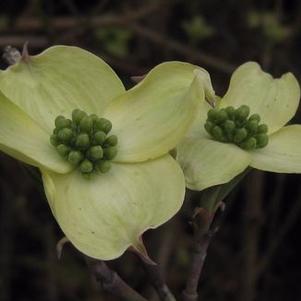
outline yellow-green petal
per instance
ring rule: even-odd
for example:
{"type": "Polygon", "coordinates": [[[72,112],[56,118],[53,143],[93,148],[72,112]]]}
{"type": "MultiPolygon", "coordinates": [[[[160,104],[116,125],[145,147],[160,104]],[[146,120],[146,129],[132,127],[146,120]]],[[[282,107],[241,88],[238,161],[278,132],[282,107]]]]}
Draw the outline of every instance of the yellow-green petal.
{"type": "Polygon", "coordinates": [[[29,115],[47,131],[50,132],[54,127],[54,118],[61,114],[70,117],[72,110],[78,108],[90,113],[102,114],[103,110],[112,99],[124,92],[124,88],[120,80],[111,68],[102,60],[91,53],[80,48],[68,46],[53,46],[37,56],[31,56],[10,67],[4,71],[0,71],[0,90],[12,101],[29,115]]]}
{"type": "Polygon", "coordinates": [[[71,242],[83,253],[94,258],[109,260],[119,257],[127,248],[131,246],[137,249],[141,248],[140,237],[145,230],[157,227],[172,217],[180,208],[184,199],[185,183],[183,174],[176,161],[168,155],[158,159],[144,163],[130,164],[123,164],[113,163],[110,171],[106,174],[94,175],[89,179],[85,179],[76,171],[65,176],[43,171],[43,179],[47,197],[53,213],[62,230],[71,242]]]}
{"type": "Polygon", "coordinates": [[[219,100],[217,96],[216,95],[214,101],[214,105],[213,107],[213,103],[209,103],[208,101],[204,101],[200,104],[197,116],[185,136],[187,138],[210,138],[210,136],[204,127],[206,121],[208,117],[207,115],[208,111],[214,107],[215,105],[218,106],[219,104],[219,100]]]}
{"type": "Polygon", "coordinates": [[[251,113],[256,113],[260,114],[263,123],[267,124],[269,128],[269,133],[273,133],[285,125],[295,114],[299,104],[300,94],[300,88],[298,82],[292,73],[286,73],[279,78],[275,79],[269,74],[263,71],[257,63],[253,62],[249,62],[240,66],[232,75],[229,88],[222,100],[221,105],[238,107],[242,105],[247,105],[251,108],[251,113]]]}
{"type": "Polygon", "coordinates": [[[199,191],[212,186],[227,183],[247,168],[251,160],[251,157],[249,153],[232,144],[221,143],[216,141],[204,138],[197,139],[193,138],[187,138],[181,142],[177,149],[177,159],[183,170],[186,181],[186,186],[191,189],[199,191]]]}
{"type": "Polygon", "coordinates": [[[268,145],[265,147],[252,152],[252,159],[251,166],[257,169],[274,172],[283,173],[301,173],[301,125],[291,125],[283,128],[278,131],[270,136],[268,145]]]}
{"type": "Polygon", "coordinates": [[[68,172],[72,169],[71,165],[64,161],[58,154],[53,146],[49,143],[49,136],[47,132],[40,128],[38,124],[31,119],[31,118],[12,103],[0,92],[0,150],[17,159],[34,166],[46,168],[59,173],[64,173],[68,172]]]}
{"type": "Polygon", "coordinates": [[[178,62],[169,62],[161,64],[156,67],[136,86],[119,97],[108,109],[105,116],[112,121],[114,134],[118,135],[118,154],[115,160],[119,162],[137,162],[159,157],[175,147],[186,133],[196,116],[200,103],[204,101],[205,93],[203,74],[205,71],[196,66],[190,64],[178,62]]]}

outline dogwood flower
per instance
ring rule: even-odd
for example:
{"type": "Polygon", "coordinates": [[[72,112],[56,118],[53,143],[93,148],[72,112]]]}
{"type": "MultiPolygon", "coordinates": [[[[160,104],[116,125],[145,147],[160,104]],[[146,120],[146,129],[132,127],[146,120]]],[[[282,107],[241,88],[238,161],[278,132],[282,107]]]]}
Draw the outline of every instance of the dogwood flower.
{"type": "MultiPolygon", "coordinates": [[[[299,84],[292,73],[287,73],[276,79],[269,74],[264,72],[256,62],[249,62],[242,65],[233,73],[228,90],[222,99],[216,101],[215,108],[207,102],[203,102],[198,117],[186,136],[177,149],[177,159],[184,171],[187,187],[193,190],[202,190],[211,186],[226,183],[242,172],[249,166],[261,170],[283,173],[301,173],[301,125],[286,125],[296,113],[299,104],[300,92],[299,84]]],[[[207,89],[213,87],[209,85],[207,89]]]]}
{"type": "Polygon", "coordinates": [[[193,65],[177,62],[164,63],[153,69],[140,84],[127,91],[113,70],[101,59],[86,51],[75,47],[55,46],[36,56],[24,56],[19,62],[0,73],[0,150],[17,159],[39,168],[41,172],[46,195],[53,214],[68,239],[82,252],[92,257],[107,260],[118,257],[130,246],[143,254],[144,248],[140,238],[143,232],[148,229],[157,227],[172,217],[180,208],[184,199],[185,187],[184,176],[177,162],[168,154],[181,140],[194,119],[199,105],[204,98],[203,82],[202,78],[204,71],[193,65]]]}

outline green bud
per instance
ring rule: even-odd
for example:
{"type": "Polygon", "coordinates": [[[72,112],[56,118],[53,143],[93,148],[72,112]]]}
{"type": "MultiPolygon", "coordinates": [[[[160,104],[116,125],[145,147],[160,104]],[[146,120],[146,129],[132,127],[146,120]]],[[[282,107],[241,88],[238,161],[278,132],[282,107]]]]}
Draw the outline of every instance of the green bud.
{"type": "Polygon", "coordinates": [[[109,147],[104,149],[104,157],[109,160],[112,160],[117,154],[117,147],[115,146],[111,147],[109,147]]]}
{"type": "Polygon", "coordinates": [[[106,139],[106,134],[102,131],[97,131],[94,135],[94,139],[93,141],[95,145],[99,145],[103,144],[106,139]]]}
{"type": "Polygon", "coordinates": [[[86,159],[82,161],[79,167],[81,172],[84,173],[91,173],[93,170],[93,165],[91,161],[90,163],[90,161],[86,159]]]}
{"type": "Polygon", "coordinates": [[[72,119],[74,123],[78,125],[85,116],[87,116],[87,114],[85,112],[78,109],[74,109],[76,110],[73,110],[72,115],[72,119]]]}
{"type": "Polygon", "coordinates": [[[91,118],[94,123],[98,118],[99,117],[95,114],[91,114],[89,117],[91,118]]]}
{"type": "Polygon", "coordinates": [[[60,115],[58,116],[57,116],[55,120],[55,124],[56,128],[61,128],[62,126],[63,125],[64,125],[66,118],[64,116],[60,115]]]}
{"type": "Polygon", "coordinates": [[[253,114],[249,117],[249,121],[255,120],[259,121],[257,122],[259,123],[261,119],[259,115],[260,114],[253,114]]]}
{"type": "Polygon", "coordinates": [[[240,144],[239,146],[244,149],[247,150],[252,150],[256,148],[257,141],[254,137],[250,137],[252,138],[249,138],[245,141],[240,144]]]}
{"type": "Polygon", "coordinates": [[[73,165],[79,169],[84,177],[89,178],[94,171],[95,170],[103,173],[107,172],[111,167],[111,163],[107,160],[112,160],[117,154],[118,149],[117,148],[118,139],[116,135],[106,135],[112,130],[112,123],[108,120],[104,118],[100,118],[95,114],[88,115],[79,109],[72,110],[72,121],[62,116],[58,116],[55,120],[55,128],[52,135],[50,137],[50,143],[56,147],[58,153],[73,165]]]}
{"type": "Polygon", "coordinates": [[[229,133],[233,133],[231,132],[235,129],[235,125],[234,121],[230,120],[226,120],[223,124],[222,126],[228,134],[229,133]]]}
{"type": "Polygon", "coordinates": [[[209,120],[215,122],[217,118],[219,110],[216,108],[212,109],[210,109],[207,114],[209,120]]]}
{"type": "Polygon", "coordinates": [[[85,118],[84,116],[80,122],[79,126],[81,131],[83,132],[90,133],[92,131],[93,127],[93,119],[89,116],[85,116],[85,118]]]}
{"type": "Polygon", "coordinates": [[[57,129],[61,129],[63,128],[70,127],[71,125],[71,120],[67,119],[63,116],[59,115],[60,116],[56,117],[55,121],[55,125],[57,129]]]}
{"type": "Polygon", "coordinates": [[[92,161],[96,161],[102,158],[103,156],[103,150],[101,146],[99,145],[95,145],[97,146],[93,146],[89,149],[88,153],[89,157],[92,161]]]}
{"type": "Polygon", "coordinates": [[[68,160],[71,164],[76,165],[78,165],[83,159],[83,154],[79,151],[73,151],[75,150],[71,151],[70,152],[68,156],[68,160]]]}
{"type": "Polygon", "coordinates": [[[57,135],[58,139],[62,142],[66,143],[70,142],[71,138],[72,140],[73,135],[73,131],[69,128],[64,128],[60,130],[57,135]]]}
{"type": "Polygon", "coordinates": [[[76,146],[82,149],[85,149],[89,147],[90,146],[90,142],[89,135],[85,133],[81,133],[83,134],[79,134],[76,139],[76,143],[75,141],[76,146]]]}
{"type": "Polygon", "coordinates": [[[69,153],[70,151],[70,147],[63,144],[59,144],[56,148],[58,152],[62,157],[66,157],[69,153]]]}
{"type": "Polygon", "coordinates": [[[268,126],[265,124],[258,125],[261,119],[259,114],[253,114],[248,118],[251,109],[247,105],[243,105],[236,109],[231,106],[221,109],[214,108],[209,110],[207,114],[208,117],[204,127],[209,134],[216,140],[222,142],[232,142],[239,146],[243,149],[250,150],[257,148],[267,146],[269,137],[267,136],[268,126]]]}
{"type": "Polygon", "coordinates": [[[107,172],[111,169],[111,165],[110,161],[105,160],[101,160],[97,162],[96,166],[98,170],[102,173],[106,173],[107,172]]]}
{"type": "Polygon", "coordinates": [[[244,120],[247,119],[248,116],[250,112],[250,108],[248,106],[244,105],[240,106],[235,112],[235,117],[240,120],[244,120]]]}
{"type": "Polygon", "coordinates": [[[249,133],[252,134],[256,133],[258,128],[258,121],[256,120],[249,120],[246,124],[245,126],[249,133]]]}
{"type": "Polygon", "coordinates": [[[222,126],[226,135],[228,139],[228,140],[232,141],[233,140],[233,136],[234,132],[236,126],[234,121],[230,120],[226,120],[223,124],[222,126]]]}
{"type": "Polygon", "coordinates": [[[259,134],[255,136],[257,143],[257,148],[261,148],[265,147],[268,143],[269,139],[268,135],[264,134],[259,134]]]}
{"type": "Polygon", "coordinates": [[[224,142],[227,140],[223,133],[222,128],[218,126],[214,126],[211,131],[211,134],[217,141],[224,142]]]}
{"type": "Polygon", "coordinates": [[[268,126],[266,124],[262,124],[258,126],[258,130],[256,131],[259,133],[263,133],[261,134],[265,133],[264,134],[268,132],[268,126]]]}
{"type": "Polygon", "coordinates": [[[243,120],[237,119],[235,121],[236,128],[241,128],[245,127],[246,123],[246,119],[243,120]]]}
{"type": "Polygon", "coordinates": [[[220,109],[222,110],[219,110],[217,115],[216,122],[219,124],[223,122],[228,119],[228,115],[225,109],[220,109]]]}
{"type": "Polygon", "coordinates": [[[237,144],[243,141],[248,135],[248,133],[246,129],[244,128],[239,128],[241,129],[236,129],[235,132],[233,140],[233,142],[237,144]]]}
{"type": "Polygon", "coordinates": [[[108,120],[104,118],[98,118],[96,121],[95,119],[94,126],[96,129],[97,130],[105,132],[107,134],[112,128],[112,123],[108,120]]]}
{"type": "Polygon", "coordinates": [[[116,135],[113,135],[109,136],[107,139],[106,137],[105,144],[107,146],[113,146],[117,145],[118,141],[118,139],[116,135]]]}
{"type": "Polygon", "coordinates": [[[59,145],[59,141],[58,140],[57,135],[53,134],[50,136],[50,143],[54,146],[55,146],[59,145]]]}
{"type": "Polygon", "coordinates": [[[209,134],[210,134],[212,129],[215,125],[214,123],[208,120],[207,120],[204,126],[204,127],[209,134]]]}
{"type": "Polygon", "coordinates": [[[235,115],[235,111],[234,107],[230,106],[225,109],[227,113],[229,118],[233,120],[235,115]]]}
{"type": "Polygon", "coordinates": [[[112,128],[112,124],[109,120],[103,119],[107,121],[105,122],[103,130],[106,134],[110,132],[112,128]]]}

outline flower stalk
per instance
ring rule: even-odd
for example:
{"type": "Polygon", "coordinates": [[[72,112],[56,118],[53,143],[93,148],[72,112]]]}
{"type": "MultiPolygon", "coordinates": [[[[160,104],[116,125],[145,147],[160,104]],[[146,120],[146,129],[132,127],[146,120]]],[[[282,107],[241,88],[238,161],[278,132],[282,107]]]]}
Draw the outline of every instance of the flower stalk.
{"type": "Polygon", "coordinates": [[[188,275],[185,289],[182,294],[183,300],[186,301],[198,301],[198,286],[199,282],[207,255],[208,248],[214,236],[219,230],[225,211],[225,205],[224,200],[243,178],[249,173],[250,169],[246,169],[245,171],[226,184],[212,187],[203,191],[199,204],[195,211],[193,219],[194,233],[193,251],[190,269],[188,275]]]}
{"type": "Polygon", "coordinates": [[[108,267],[104,261],[100,261],[96,260],[86,257],[86,261],[92,273],[96,279],[101,285],[104,290],[118,297],[122,300],[129,301],[148,301],[132,288],[115,272],[108,267]]]}
{"type": "Polygon", "coordinates": [[[224,212],[225,206],[223,202],[221,202],[218,209],[214,214],[210,214],[206,209],[202,208],[198,208],[194,218],[194,225],[196,228],[194,239],[193,251],[191,265],[187,280],[185,289],[182,294],[183,301],[197,301],[199,296],[198,291],[198,286],[204,265],[207,255],[207,251],[211,241],[215,234],[218,232],[222,218],[222,214],[218,214],[224,212]]]}
{"type": "Polygon", "coordinates": [[[151,265],[143,261],[143,266],[146,273],[151,283],[155,289],[161,301],[176,301],[175,297],[172,293],[167,285],[160,269],[160,266],[156,264],[155,265],[151,265]]]}

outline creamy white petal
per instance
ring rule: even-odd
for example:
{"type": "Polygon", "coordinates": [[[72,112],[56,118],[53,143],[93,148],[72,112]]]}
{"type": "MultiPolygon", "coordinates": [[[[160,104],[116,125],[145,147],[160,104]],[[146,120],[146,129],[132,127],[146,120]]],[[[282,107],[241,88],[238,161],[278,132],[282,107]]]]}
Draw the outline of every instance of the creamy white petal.
{"type": "Polygon", "coordinates": [[[221,143],[207,138],[187,138],[177,147],[177,160],[180,164],[184,173],[186,181],[186,186],[191,189],[199,191],[212,186],[227,183],[247,168],[251,160],[251,157],[249,153],[232,144],[221,143]]]}
{"type": "Polygon", "coordinates": [[[51,209],[57,221],[65,234],[80,251],[89,256],[100,259],[109,260],[120,256],[128,247],[132,246],[139,250],[140,244],[139,238],[145,230],[157,227],[172,217],[180,208],[184,199],[185,185],[183,173],[174,159],[168,155],[158,159],[144,163],[130,164],[122,164],[114,163],[109,173],[98,175],[93,175],[90,179],[86,179],[77,171],[67,175],[60,175],[43,171],[44,186],[51,209]]]}
{"type": "Polygon", "coordinates": [[[222,99],[221,106],[233,106],[237,108],[242,105],[247,105],[251,108],[251,113],[257,113],[262,117],[262,122],[267,124],[269,128],[269,133],[273,133],[285,125],[294,116],[299,105],[300,95],[300,88],[297,80],[292,73],[287,73],[276,79],[269,74],[263,71],[257,63],[253,62],[249,62],[240,66],[232,75],[228,91],[222,99]]]}
{"type": "Polygon", "coordinates": [[[64,161],[58,154],[54,147],[49,143],[49,134],[45,131],[34,121],[31,118],[12,103],[0,92],[0,150],[17,159],[29,164],[39,167],[43,167],[59,173],[64,173],[68,172],[72,169],[71,165],[64,161]]]}
{"type": "Polygon", "coordinates": [[[118,77],[110,67],[101,59],[85,50],[76,47],[66,46],[53,46],[37,56],[31,56],[26,60],[22,60],[17,64],[10,67],[4,71],[0,71],[0,89],[5,95],[38,123],[43,128],[50,133],[54,127],[54,119],[61,114],[70,118],[72,110],[78,108],[90,113],[102,114],[105,108],[111,100],[125,91],[123,85],[118,77]]]}
{"type": "Polygon", "coordinates": [[[268,145],[265,147],[252,152],[252,159],[251,166],[258,169],[275,172],[282,173],[301,173],[301,125],[291,125],[283,128],[278,131],[270,136],[268,145]]]}
{"type": "Polygon", "coordinates": [[[115,160],[119,162],[138,162],[147,160],[161,156],[165,154],[176,146],[184,136],[196,117],[200,104],[204,101],[205,97],[204,78],[201,76],[204,71],[198,67],[190,64],[177,62],[170,62],[161,64],[156,67],[136,86],[119,97],[107,110],[105,116],[113,122],[113,132],[118,136],[119,142],[119,151],[115,160]]]}

